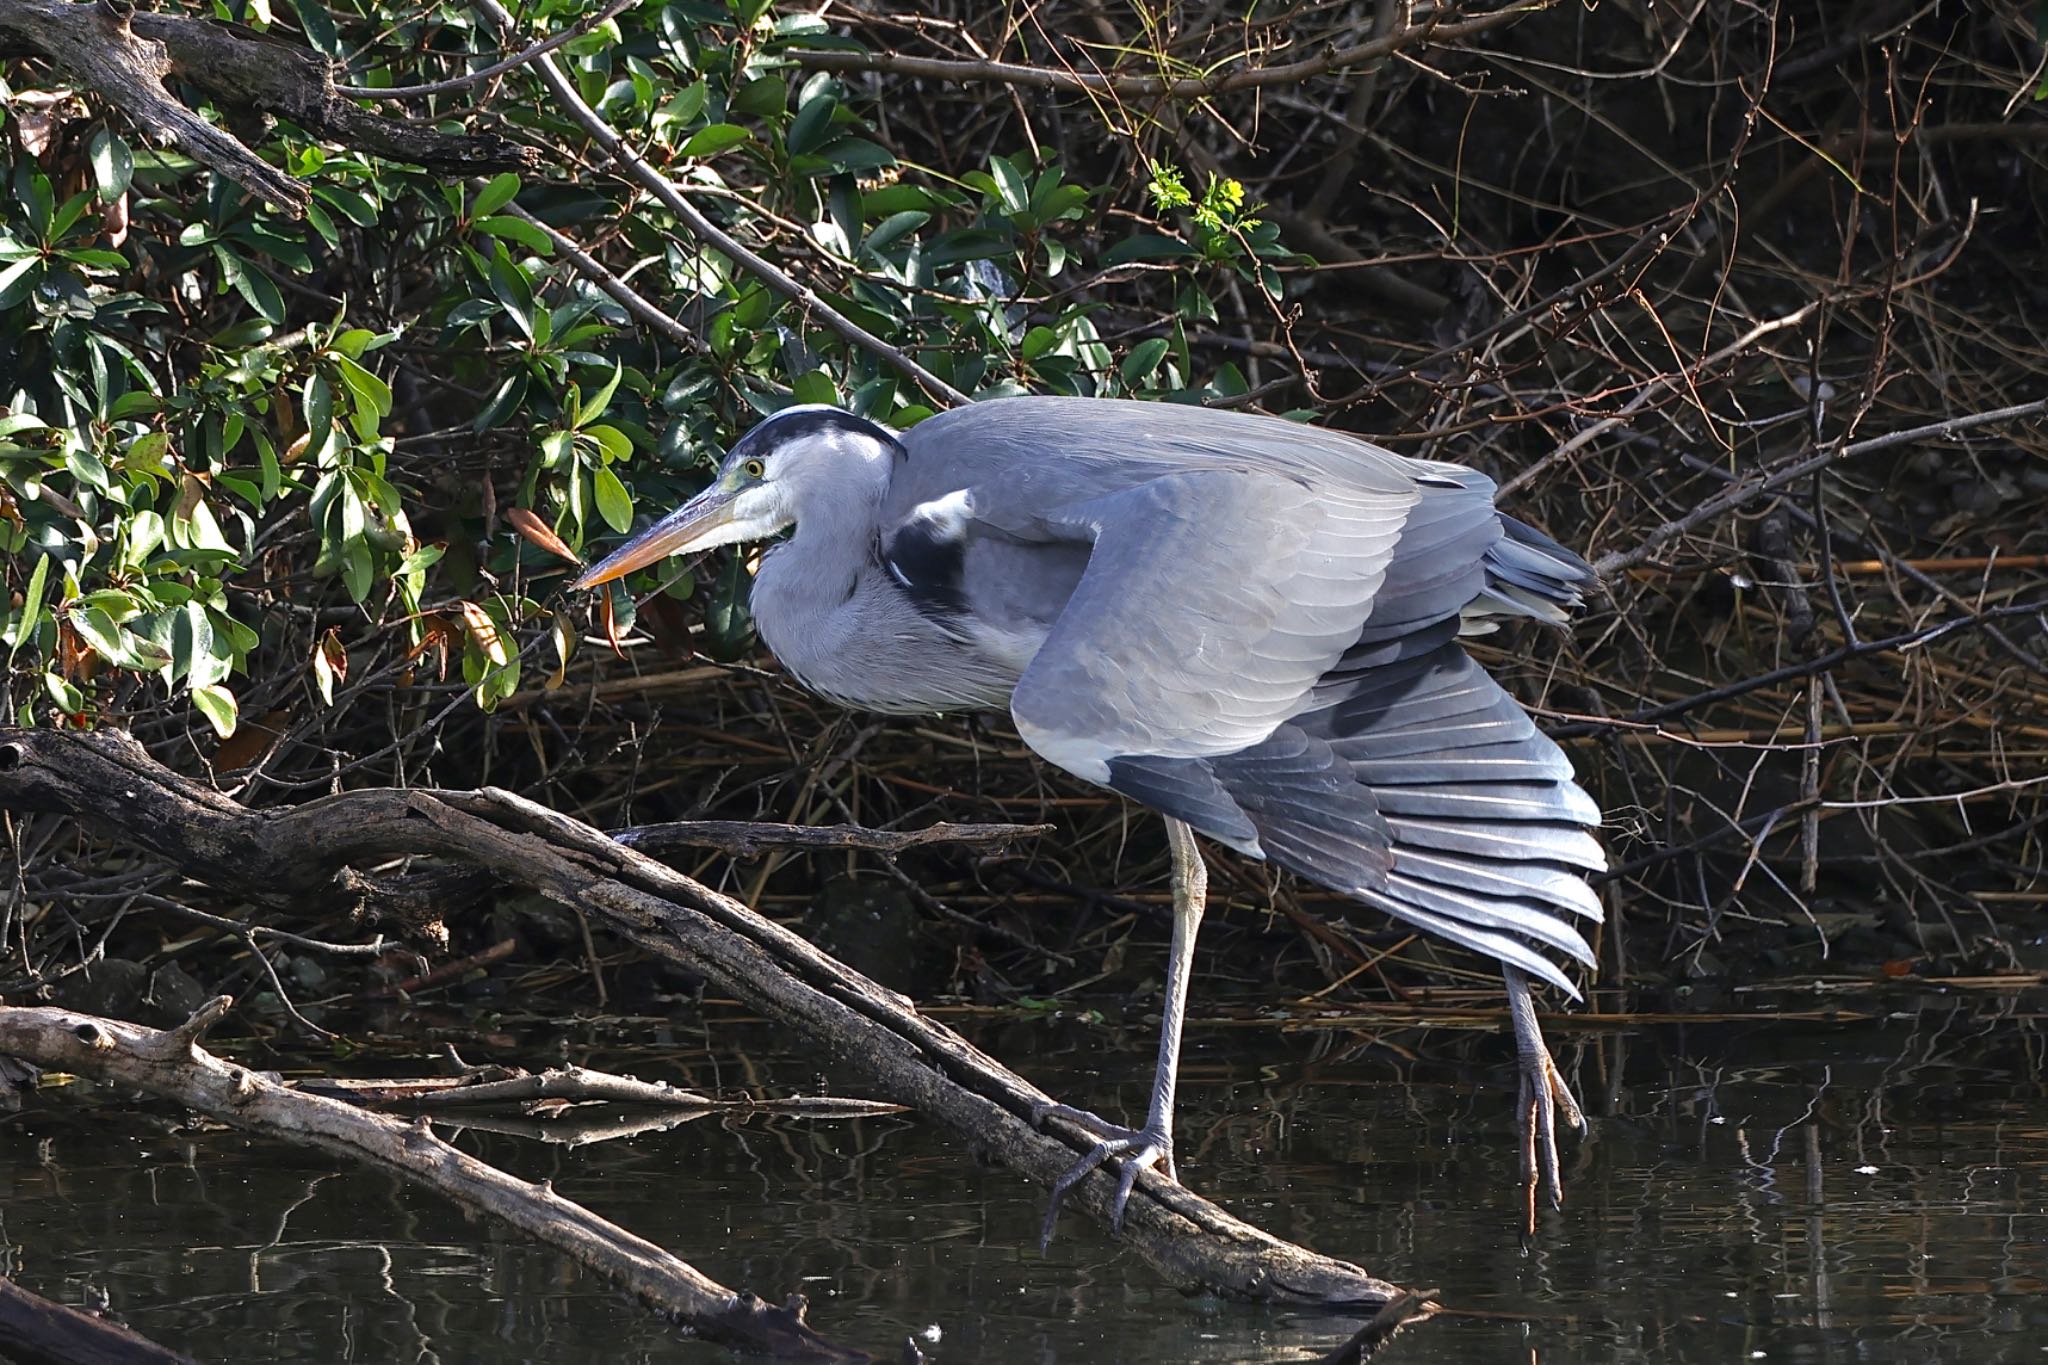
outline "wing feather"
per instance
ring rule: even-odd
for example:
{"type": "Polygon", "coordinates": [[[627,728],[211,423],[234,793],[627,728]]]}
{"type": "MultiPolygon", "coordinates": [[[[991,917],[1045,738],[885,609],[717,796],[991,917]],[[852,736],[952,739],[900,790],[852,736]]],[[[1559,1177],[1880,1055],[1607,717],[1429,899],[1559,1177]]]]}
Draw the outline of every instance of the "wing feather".
{"type": "Polygon", "coordinates": [[[1092,781],[1105,781],[1109,760],[1124,755],[1188,758],[1236,753],[1266,740],[1357,641],[1418,492],[1316,487],[1280,472],[1254,468],[1210,467],[1176,471],[1039,515],[1043,533],[1092,541],[1087,569],[1013,693],[1011,710],[1024,740],[1045,757],[1092,781]]]}

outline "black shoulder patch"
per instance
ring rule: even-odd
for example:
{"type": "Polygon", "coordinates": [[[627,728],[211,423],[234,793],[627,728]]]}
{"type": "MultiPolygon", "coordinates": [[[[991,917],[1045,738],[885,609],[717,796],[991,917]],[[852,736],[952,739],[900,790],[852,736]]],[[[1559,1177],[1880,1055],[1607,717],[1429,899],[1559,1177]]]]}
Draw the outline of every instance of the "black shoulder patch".
{"type": "Polygon", "coordinates": [[[895,531],[881,547],[883,566],[921,612],[931,617],[950,617],[964,614],[967,608],[964,590],[964,538],[955,530],[923,517],[914,517],[895,531]]]}

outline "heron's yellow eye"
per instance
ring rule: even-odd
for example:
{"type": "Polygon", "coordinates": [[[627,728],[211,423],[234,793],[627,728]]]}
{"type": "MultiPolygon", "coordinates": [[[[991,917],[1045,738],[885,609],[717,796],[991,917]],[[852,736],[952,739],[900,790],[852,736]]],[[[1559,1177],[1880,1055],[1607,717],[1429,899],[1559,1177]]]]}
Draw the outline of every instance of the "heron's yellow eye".
{"type": "Polygon", "coordinates": [[[747,460],[742,467],[743,474],[749,479],[758,480],[764,477],[765,467],[763,460],[756,458],[747,460]]]}

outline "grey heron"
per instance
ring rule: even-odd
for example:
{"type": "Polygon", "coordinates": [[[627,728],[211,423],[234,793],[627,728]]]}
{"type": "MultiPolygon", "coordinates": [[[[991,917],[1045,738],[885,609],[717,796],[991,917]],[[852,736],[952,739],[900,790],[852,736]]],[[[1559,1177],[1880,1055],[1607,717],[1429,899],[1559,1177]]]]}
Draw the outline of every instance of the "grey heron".
{"type": "Polygon", "coordinates": [[[1560,959],[1594,965],[1582,928],[1603,914],[1585,876],[1606,865],[1593,833],[1601,818],[1564,755],[1458,642],[1508,616],[1564,624],[1596,578],[1581,557],[1494,507],[1492,481],[1466,466],[1407,458],[1347,435],[1271,417],[1171,404],[1018,396],[962,405],[900,433],[831,406],[794,406],[767,417],[739,439],[705,490],[585,572],[573,586],[591,588],[672,554],[790,534],[759,562],[751,603],[760,637],[797,680],[849,707],[894,714],[1007,709],[1026,744],[1053,764],[1162,813],[1172,854],[1174,917],[1157,1063],[1146,1122],[1135,1130],[1062,1105],[1048,1108],[1097,1140],[1055,1186],[1044,1224],[1048,1238],[1064,1194],[1106,1160],[1122,1162],[1112,1210],[1117,1225],[1140,1169],[1175,1178],[1171,1121],[1190,964],[1207,890],[1196,831],[1498,962],[1503,975],[1518,1058],[1521,1186],[1530,1225],[1539,1184],[1560,1203],[1556,1117],[1583,1131],[1584,1117],[1540,1035],[1529,978],[1579,996],[1560,959]]]}

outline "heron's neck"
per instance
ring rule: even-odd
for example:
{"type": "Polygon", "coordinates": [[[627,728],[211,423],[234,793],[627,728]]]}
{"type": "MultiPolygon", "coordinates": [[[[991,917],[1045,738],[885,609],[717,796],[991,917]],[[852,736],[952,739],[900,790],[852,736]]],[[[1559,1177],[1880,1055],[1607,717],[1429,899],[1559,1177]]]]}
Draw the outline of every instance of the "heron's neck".
{"type": "Polygon", "coordinates": [[[877,525],[894,463],[892,453],[877,447],[874,451],[850,450],[839,452],[839,457],[814,469],[796,490],[794,527],[782,554],[786,567],[801,566],[815,588],[827,591],[846,574],[855,572],[872,559],[877,525]]]}

